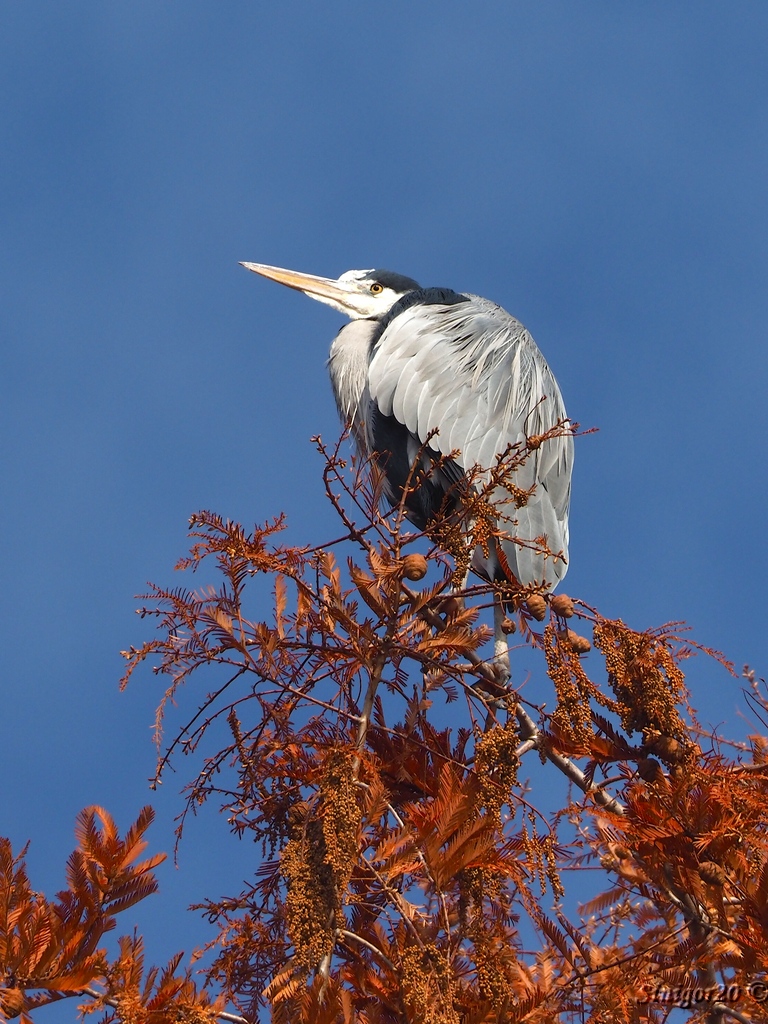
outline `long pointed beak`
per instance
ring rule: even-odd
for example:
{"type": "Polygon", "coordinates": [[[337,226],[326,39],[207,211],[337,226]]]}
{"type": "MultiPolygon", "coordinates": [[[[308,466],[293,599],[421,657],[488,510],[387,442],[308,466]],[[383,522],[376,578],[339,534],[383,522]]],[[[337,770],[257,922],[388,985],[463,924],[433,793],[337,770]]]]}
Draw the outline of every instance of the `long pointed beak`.
{"type": "Polygon", "coordinates": [[[365,311],[361,300],[370,298],[355,281],[341,281],[257,263],[243,262],[239,264],[251,271],[333,306],[348,315],[358,316],[365,311]]]}

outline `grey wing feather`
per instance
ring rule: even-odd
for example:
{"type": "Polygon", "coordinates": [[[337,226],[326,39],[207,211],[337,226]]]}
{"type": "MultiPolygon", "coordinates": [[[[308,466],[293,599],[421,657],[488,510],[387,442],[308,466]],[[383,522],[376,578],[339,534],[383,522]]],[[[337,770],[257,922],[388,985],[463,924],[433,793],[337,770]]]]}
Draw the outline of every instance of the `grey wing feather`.
{"type": "MultiPolygon", "coordinates": [[[[544,433],[567,415],[557,382],[531,336],[518,321],[496,305],[480,297],[468,296],[469,301],[453,304],[415,304],[393,319],[377,342],[368,368],[369,395],[385,415],[393,415],[423,442],[433,429],[440,431],[429,444],[444,455],[459,449],[458,462],[466,471],[476,465],[488,470],[508,445],[523,442],[529,436],[544,433]]],[[[552,585],[565,574],[573,445],[571,436],[559,436],[546,442],[518,469],[517,485],[525,489],[536,486],[534,495],[523,509],[505,508],[506,532],[528,543],[545,534],[551,551],[563,553],[563,559],[551,559],[509,540],[502,544],[510,566],[522,583],[543,582],[552,585]]]]}

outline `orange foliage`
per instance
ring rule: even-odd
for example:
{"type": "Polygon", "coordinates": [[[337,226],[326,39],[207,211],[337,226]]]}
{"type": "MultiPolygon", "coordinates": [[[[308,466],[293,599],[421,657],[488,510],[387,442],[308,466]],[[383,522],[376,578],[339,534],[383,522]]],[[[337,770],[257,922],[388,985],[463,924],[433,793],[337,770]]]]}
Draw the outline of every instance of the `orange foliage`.
{"type": "MultiPolygon", "coordinates": [[[[688,705],[681,663],[697,650],[674,624],[640,633],[563,594],[551,602],[540,588],[504,593],[505,631],[541,653],[533,704],[494,666],[486,611],[494,598],[488,584],[471,585],[457,600],[452,588],[462,557],[454,520],[426,537],[409,532],[402,508],[382,517],[374,494],[324,447],[326,491],[344,526],[340,539],[314,549],[279,544],[282,518],[248,531],[209,512],[192,518],[193,548],[179,568],[215,574],[216,583],[193,590],[154,588],[140,614],[156,619],[160,635],[127,653],[127,678],[148,658],[168,682],[156,719],[158,778],[184,755],[196,759],[181,819],[214,797],[236,836],[254,840],[262,858],[244,891],[199,906],[218,929],[200,988],[175,958],[164,972],[144,971],[141,939],[124,937],[112,962],[98,943],[121,910],[153,891],[155,858],[138,864],[148,811],[121,841],[104,811],[82,815],[65,893],[52,905],[31,891],[22,863],[0,846],[3,891],[0,952],[6,980],[0,1003],[8,1017],[76,992],[111,1022],[256,1021],[265,1006],[276,1023],[444,1024],[663,1021],[673,1004],[690,1006],[690,1020],[766,1020],[761,982],[768,970],[768,739],[726,744],[701,728],[688,705]],[[179,728],[167,723],[192,686],[194,709],[179,728]],[[214,723],[226,724],[228,743],[215,742],[214,723]],[[451,536],[451,557],[435,542],[451,536]]],[[[749,698],[760,716],[768,710],[761,683],[749,675],[749,698]]]]}
{"type": "Polygon", "coordinates": [[[14,858],[8,839],[0,839],[0,952],[5,988],[0,990],[0,1003],[5,1016],[20,1016],[25,1023],[33,1009],[69,995],[76,994],[102,978],[106,962],[104,949],[99,947],[104,935],[115,927],[117,915],[157,890],[153,869],[166,858],[162,853],[138,862],[147,845],[143,837],[154,816],[150,807],[145,807],[122,840],[113,821],[105,810],[95,807],[81,811],[76,824],[77,847],[67,862],[67,888],[52,902],[31,888],[22,854],[14,858]]]}

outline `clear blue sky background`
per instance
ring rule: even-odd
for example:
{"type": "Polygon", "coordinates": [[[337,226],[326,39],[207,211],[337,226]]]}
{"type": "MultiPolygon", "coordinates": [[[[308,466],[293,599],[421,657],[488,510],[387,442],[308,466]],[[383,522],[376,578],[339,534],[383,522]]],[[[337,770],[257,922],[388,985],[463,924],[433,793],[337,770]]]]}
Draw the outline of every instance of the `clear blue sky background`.
{"type": "MultiPolygon", "coordinates": [[[[125,827],[144,801],[153,764],[149,727],[161,689],[149,672],[119,696],[120,649],[148,637],[132,610],[147,580],[174,583],[171,566],[185,550],[186,517],[203,506],[249,523],[286,510],[293,540],[319,541],[335,534],[309,436],[336,437],[337,422],[323,363],[341,318],[324,307],[246,273],[236,261],[255,260],[334,276],[349,268],[377,266],[495,299],[526,322],[556,371],[572,418],[601,432],[577,443],[568,591],[639,628],[685,618],[698,638],[765,675],[766,366],[768,193],[768,6],[763,2],[477,2],[404,3],[47,2],[26,0],[0,6],[0,335],[3,486],[0,751],[5,782],[0,831],[19,845],[30,837],[35,887],[50,892],[61,884],[76,812],[87,803],[105,804],[125,827]]],[[[182,910],[192,899],[231,891],[247,873],[253,851],[234,848],[213,814],[193,827],[178,870],[163,869],[163,894],[138,921],[152,930],[151,956],[162,957],[207,938],[205,925],[182,910]]],[[[690,665],[689,683],[705,721],[738,724],[739,684],[703,660],[690,665]]],[[[172,779],[158,797],[154,842],[166,849],[179,802],[172,779]]],[[[48,1019],[71,1020],[70,1008],[50,1010],[48,1019]]],[[[541,664],[522,652],[517,671],[541,664]]]]}

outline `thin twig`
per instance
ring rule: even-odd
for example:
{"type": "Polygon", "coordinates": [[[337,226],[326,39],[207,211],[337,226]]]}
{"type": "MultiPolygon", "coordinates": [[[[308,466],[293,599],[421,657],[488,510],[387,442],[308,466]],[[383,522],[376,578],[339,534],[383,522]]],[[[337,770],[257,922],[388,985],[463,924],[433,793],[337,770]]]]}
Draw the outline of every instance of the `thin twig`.
{"type": "Polygon", "coordinates": [[[534,721],[522,707],[518,704],[515,711],[524,740],[531,742],[555,766],[584,793],[592,796],[596,802],[606,809],[617,814],[625,814],[625,808],[623,804],[600,786],[588,781],[583,771],[569,758],[550,749],[548,744],[540,744],[541,735],[534,721]]]}
{"type": "MultiPolygon", "coordinates": [[[[77,994],[97,1000],[119,1011],[120,1007],[119,1001],[113,997],[105,996],[93,989],[86,987],[79,990],[77,994]]],[[[252,1024],[249,1020],[243,1016],[223,1011],[216,1012],[216,1018],[229,1024],[252,1024]]]]}
{"type": "Polygon", "coordinates": [[[356,933],[345,929],[340,929],[339,933],[342,937],[353,940],[357,943],[367,948],[372,952],[393,971],[397,969],[385,954],[373,944],[356,933]]]}
{"type": "Polygon", "coordinates": [[[729,1016],[743,1024],[753,1024],[752,1019],[729,1006],[719,1001],[712,1004],[712,1010],[720,1014],[729,1016]]]}

